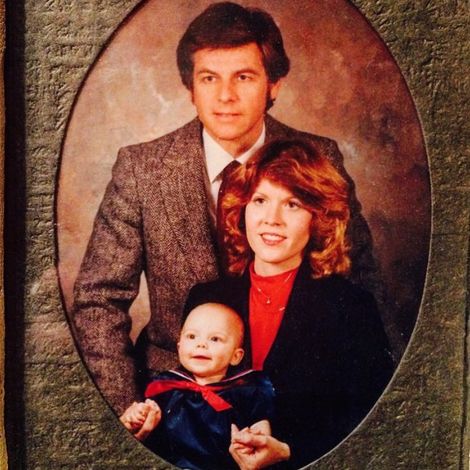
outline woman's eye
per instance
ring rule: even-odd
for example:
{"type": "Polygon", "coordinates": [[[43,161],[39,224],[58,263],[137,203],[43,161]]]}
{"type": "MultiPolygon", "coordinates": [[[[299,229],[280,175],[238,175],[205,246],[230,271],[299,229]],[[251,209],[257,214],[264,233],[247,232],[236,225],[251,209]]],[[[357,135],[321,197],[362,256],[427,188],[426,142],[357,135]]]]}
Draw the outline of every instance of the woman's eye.
{"type": "Polygon", "coordinates": [[[252,199],[252,202],[255,204],[260,205],[264,203],[265,201],[265,199],[261,197],[256,197],[252,199]]]}
{"type": "Polygon", "coordinates": [[[290,200],[287,204],[290,209],[297,209],[302,207],[302,203],[301,205],[300,201],[290,200]]]}

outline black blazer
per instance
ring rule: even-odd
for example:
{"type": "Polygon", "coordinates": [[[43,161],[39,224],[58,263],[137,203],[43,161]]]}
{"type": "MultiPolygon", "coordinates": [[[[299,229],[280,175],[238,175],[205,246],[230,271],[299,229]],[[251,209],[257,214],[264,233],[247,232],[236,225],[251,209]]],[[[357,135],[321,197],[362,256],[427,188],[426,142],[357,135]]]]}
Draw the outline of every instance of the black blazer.
{"type": "MultiPolygon", "coordinates": [[[[274,436],[290,445],[292,455],[288,467],[298,468],[316,459],[332,448],[348,435],[366,415],[383,391],[389,381],[393,371],[393,365],[387,339],[373,297],[344,278],[337,275],[317,280],[311,278],[309,265],[304,262],[299,268],[278,334],[265,362],[264,370],[272,380],[276,393],[276,417],[272,424],[274,436]]],[[[245,367],[251,367],[248,314],[250,279],[247,273],[239,278],[224,278],[217,281],[196,285],[191,291],[185,307],[185,315],[197,305],[207,302],[221,302],[229,305],[239,312],[245,322],[245,367]]]]}

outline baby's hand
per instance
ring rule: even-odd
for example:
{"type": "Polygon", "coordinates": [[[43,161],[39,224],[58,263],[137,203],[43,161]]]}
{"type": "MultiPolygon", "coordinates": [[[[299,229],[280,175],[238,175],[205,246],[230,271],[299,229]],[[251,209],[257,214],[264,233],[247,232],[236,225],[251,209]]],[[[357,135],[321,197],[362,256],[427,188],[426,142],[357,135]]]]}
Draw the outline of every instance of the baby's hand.
{"type": "Polygon", "coordinates": [[[161,419],[161,411],[157,403],[152,400],[148,399],[144,402],[139,403],[135,402],[124,411],[120,418],[120,420],[125,427],[132,433],[133,433],[138,440],[144,440],[147,436],[159,423],[161,419]]]}
{"type": "Polygon", "coordinates": [[[128,430],[132,431],[140,429],[144,423],[147,416],[149,412],[149,406],[142,402],[138,403],[133,401],[132,405],[127,408],[120,418],[121,421],[128,430]]]}

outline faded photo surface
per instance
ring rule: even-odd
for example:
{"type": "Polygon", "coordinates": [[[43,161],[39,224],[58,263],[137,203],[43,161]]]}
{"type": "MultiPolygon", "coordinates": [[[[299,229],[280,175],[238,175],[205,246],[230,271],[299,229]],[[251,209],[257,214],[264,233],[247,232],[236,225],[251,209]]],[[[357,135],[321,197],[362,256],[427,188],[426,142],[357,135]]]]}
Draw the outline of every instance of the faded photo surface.
{"type": "MultiPolygon", "coordinates": [[[[380,265],[386,294],[382,306],[382,318],[396,361],[400,359],[411,335],[420,306],[426,271],[430,230],[430,193],[428,163],[418,114],[398,66],[378,35],[356,8],[344,0],[321,0],[313,2],[272,2],[257,0],[246,5],[265,9],[273,16],[283,35],[285,48],[291,62],[291,69],[269,114],[283,123],[296,129],[333,139],[344,157],[344,166],[354,182],[357,196],[372,233],[374,254],[380,265]]],[[[92,231],[94,218],[104,194],[119,149],[125,146],[155,139],[180,127],[196,116],[190,93],[181,83],[176,63],[176,45],[191,20],[212,2],[205,1],[189,2],[149,0],[136,9],[117,30],[90,70],[76,99],[64,140],[58,184],[57,221],[59,276],[66,309],[70,311],[73,301],[73,287],[92,231]]],[[[134,341],[148,321],[150,312],[145,280],[142,274],[140,294],[130,309],[133,320],[131,336],[134,341]]]]}

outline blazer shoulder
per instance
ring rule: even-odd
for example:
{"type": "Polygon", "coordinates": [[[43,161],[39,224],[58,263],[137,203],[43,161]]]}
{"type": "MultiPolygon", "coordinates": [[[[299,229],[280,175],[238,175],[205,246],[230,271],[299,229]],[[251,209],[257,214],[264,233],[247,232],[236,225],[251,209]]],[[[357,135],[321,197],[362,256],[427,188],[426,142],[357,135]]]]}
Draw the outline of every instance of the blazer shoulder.
{"type": "Polygon", "coordinates": [[[179,128],[169,133],[152,140],[129,145],[121,148],[119,151],[119,158],[137,158],[143,161],[156,158],[163,158],[168,151],[172,146],[181,142],[185,143],[191,141],[196,142],[200,133],[200,121],[196,118],[179,128]]]}
{"type": "Polygon", "coordinates": [[[368,305],[366,306],[375,305],[375,298],[370,292],[355,284],[345,277],[338,275],[333,275],[317,281],[321,289],[325,292],[325,296],[335,302],[338,302],[345,305],[368,305]]]}
{"type": "Polygon", "coordinates": [[[308,140],[316,144],[327,147],[333,147],[337,148],[337,144],[333,139],[293,128],[281,122],[269,115],[266,115],[266,121],[267,134],[270,139],[284,138],[293,139],[303,139],[308,140]]]}
{"type": "Polygon", "coordinates": [[[378,316],[378,309],[375,299],[372,294],[353,283],[345,277],[337,275],[333,275],[322,279],[305,279],[299,285],[297,295],[304,299],[304,302],[313,303],[319,302],[338,322],[350,321],[358,317],[374,317],[378,316]]]}

